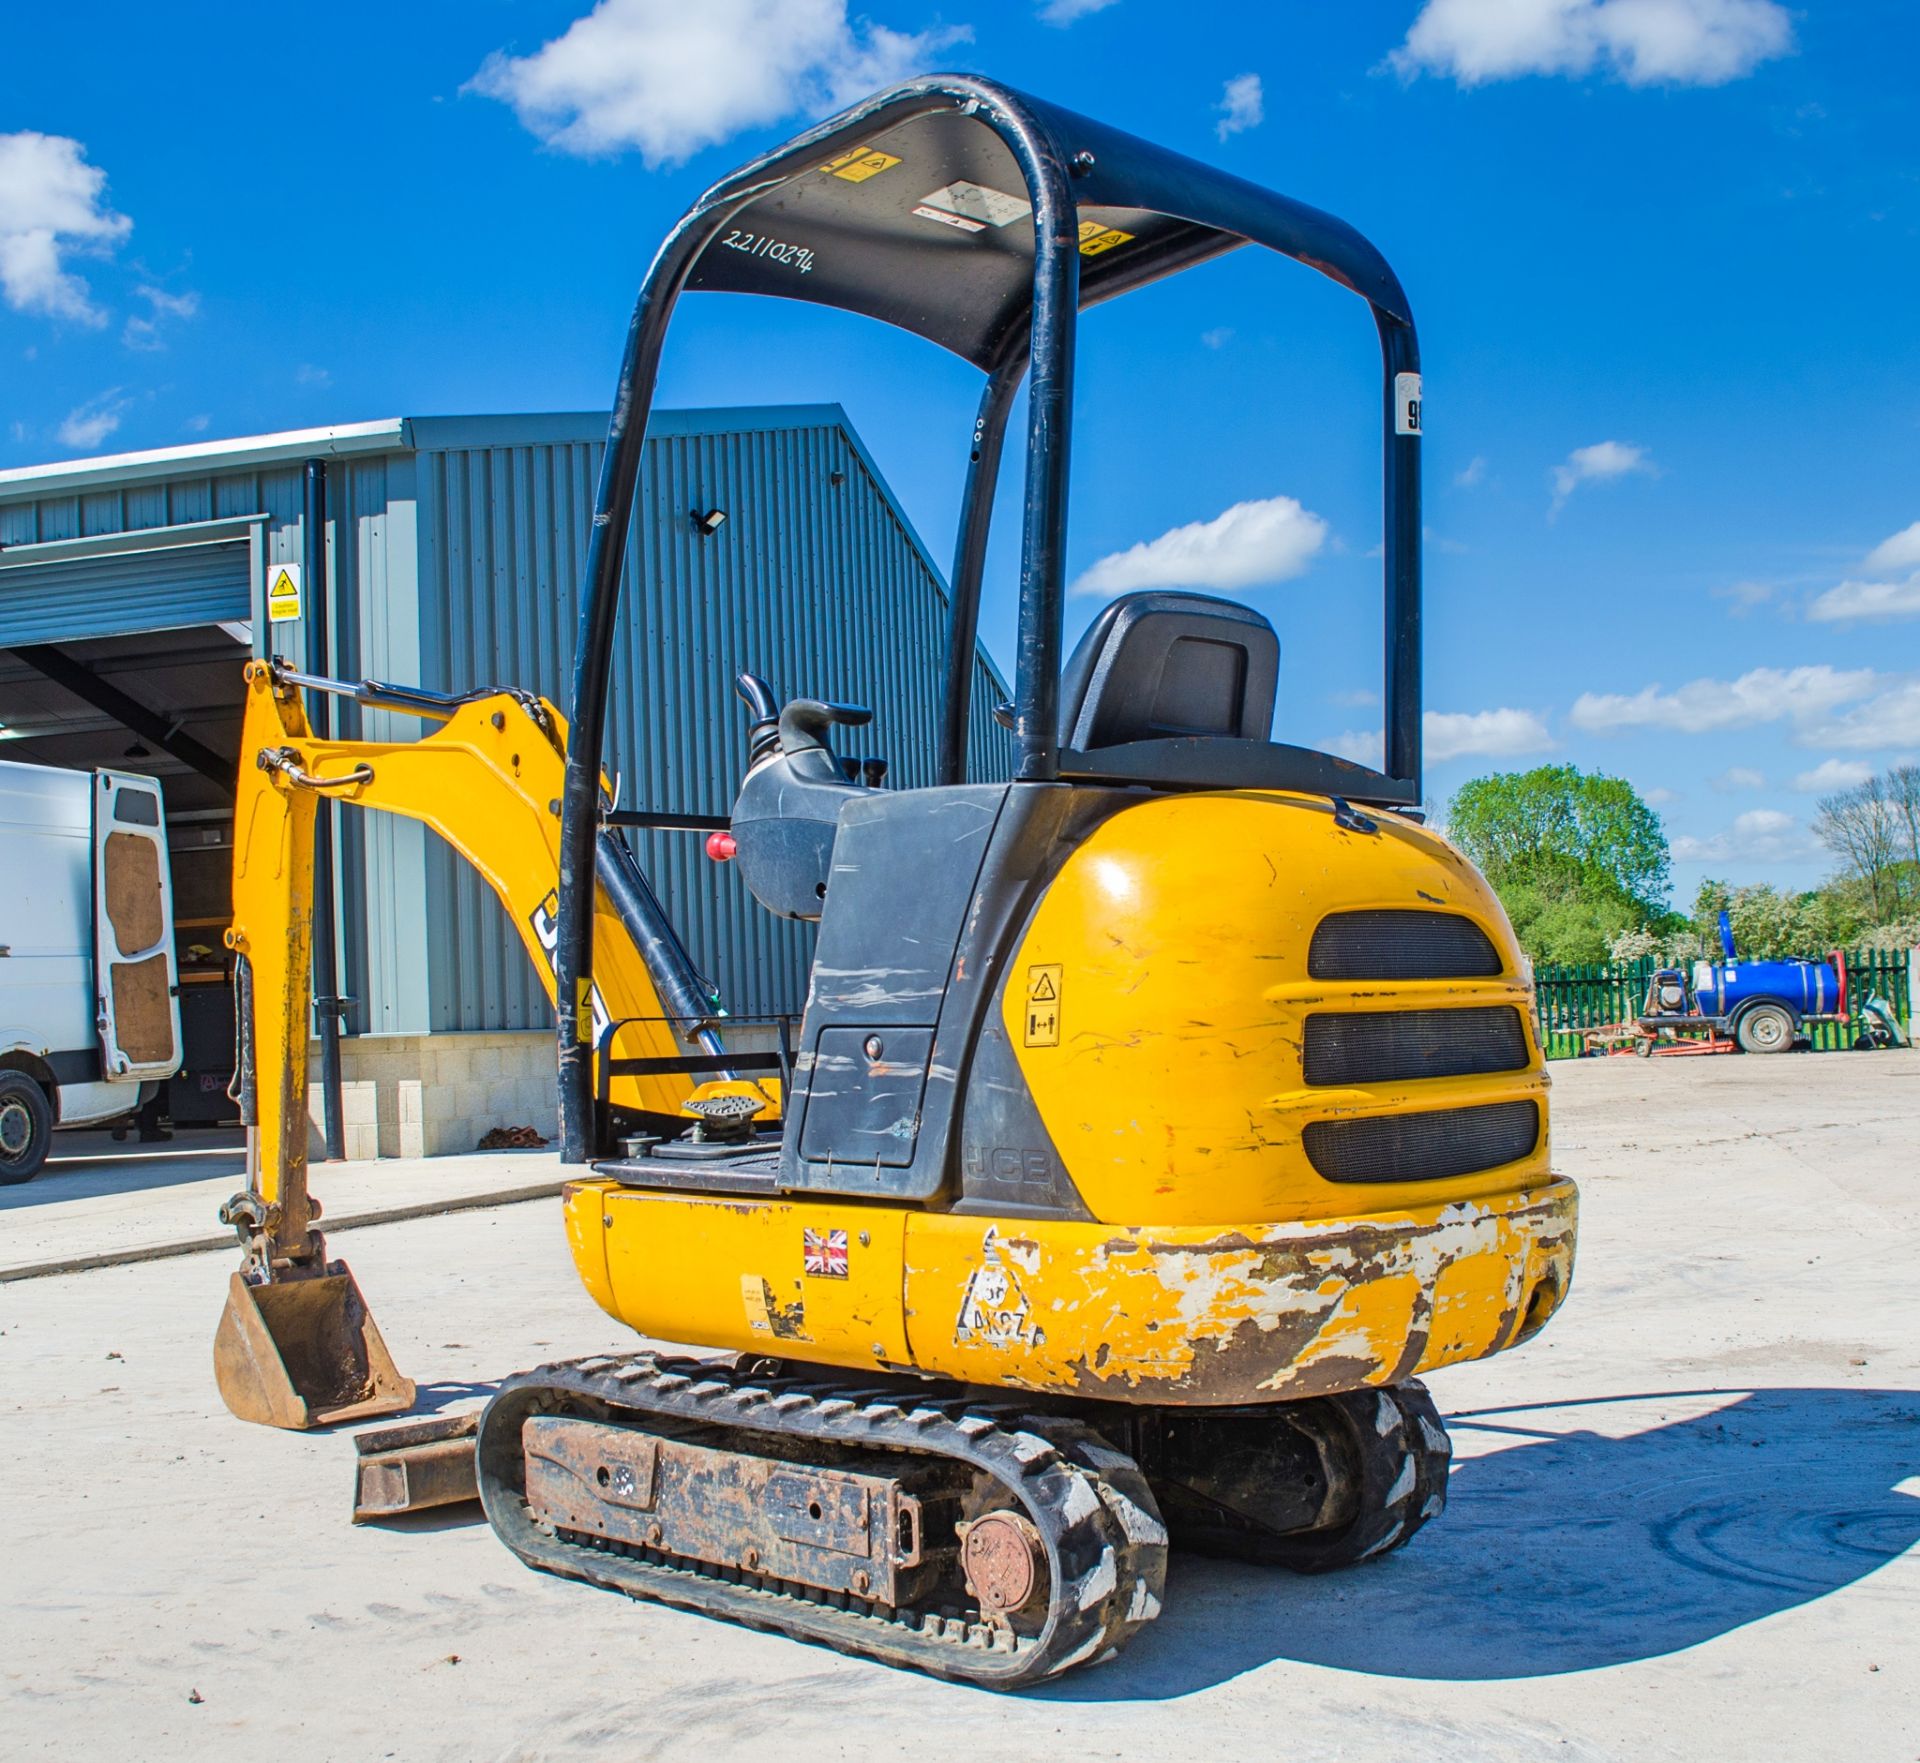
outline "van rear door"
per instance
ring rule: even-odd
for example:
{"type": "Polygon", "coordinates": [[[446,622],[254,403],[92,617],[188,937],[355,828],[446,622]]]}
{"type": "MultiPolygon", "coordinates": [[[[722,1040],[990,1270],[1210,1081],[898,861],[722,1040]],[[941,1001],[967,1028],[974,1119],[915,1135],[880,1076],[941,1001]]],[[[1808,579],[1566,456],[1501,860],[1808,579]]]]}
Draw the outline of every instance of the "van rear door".
{"type": "Polygon", "coordinates": [[[168,854],[159,784],[151,778],[103,771],[96,774],[93,808],[94,939],[96,1012],[105,1077],[109,1082],[168,1078],[178,1070],[182,1052],[168,854]]]}

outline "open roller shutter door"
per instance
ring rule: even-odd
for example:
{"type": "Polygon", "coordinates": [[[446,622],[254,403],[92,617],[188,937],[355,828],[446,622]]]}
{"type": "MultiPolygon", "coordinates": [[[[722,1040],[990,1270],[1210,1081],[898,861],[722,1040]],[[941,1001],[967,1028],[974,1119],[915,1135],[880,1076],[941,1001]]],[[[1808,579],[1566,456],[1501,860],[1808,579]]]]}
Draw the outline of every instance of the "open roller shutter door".
{"type": "Polygon", "coordinates": [[[252,616],[249,545],[244,541],[183,546],[60,562],[6,566],[0,552],[0,649],[22,644],[58,642],[247,619],[252,616]]]}

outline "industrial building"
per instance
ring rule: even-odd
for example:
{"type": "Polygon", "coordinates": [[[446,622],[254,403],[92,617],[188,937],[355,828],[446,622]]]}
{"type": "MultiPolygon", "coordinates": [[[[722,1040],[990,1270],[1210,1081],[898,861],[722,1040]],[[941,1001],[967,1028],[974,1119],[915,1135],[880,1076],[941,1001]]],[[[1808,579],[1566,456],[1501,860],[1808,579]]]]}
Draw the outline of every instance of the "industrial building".
{"type": "MultiPolygon", "coordinates": [[[[222,1115],[233,1037],[224,925],[244,659],[271,654],[307,661],[305,621],[269,622],[268,572],[302,557],[302,469],[309,458],[328,461],[328,672],[455,692],[497,683],[534,689],[566,707],[579,589],[606,417],[585,413],[398,419],[0,471],[0,739],[8,756],[51,765],[139,770],[162,778],[172,836],[188,1068],[172,1087],[176,1119],[222,1115]]],[[[839,406],[656,412],[631,529],[607,763],[623,808],[725,814],[744,762],[746,719],[731,687],[741,669],[764,674],[778,693],[856,700],[876,711],[862,749],[889,758],[895,786],[931,783],[946,604],[942,577],[839,406]]],[[[468,1150],[491,1125],[552,1127],[552,1015],[537,979],[487,887],[417,823],[343,810],[338,877],[349,1155],[468,1150]]],[[[812,928],[772,918],[686,833],[628,835],[692,949],[737,1014],[799,1010],[812,928]]],[[[1006,776],[1011,744],[990,713],[1007,691],[983,654],[975,663],[972,771],[1006,776]]],[[[341,735],[408,739],[419,723],[343,703],[341,735]]]]}

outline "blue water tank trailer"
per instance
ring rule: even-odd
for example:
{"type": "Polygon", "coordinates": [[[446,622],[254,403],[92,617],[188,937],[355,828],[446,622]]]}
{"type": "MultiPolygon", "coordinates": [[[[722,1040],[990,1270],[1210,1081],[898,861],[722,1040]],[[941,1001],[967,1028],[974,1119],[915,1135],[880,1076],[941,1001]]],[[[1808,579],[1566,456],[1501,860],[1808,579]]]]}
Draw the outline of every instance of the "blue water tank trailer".
{"type": "Polygon", "coordinates": [[[1797,1016],[1829,1016],[1841,1011],[1843,996],[1840,972],[1831,961],[1799,958],[1759,961],[1697,962],[1692,973],[1696,1013],[1730,1019],[1745,1006],[1762,1001],[1783,1004],[1797,1016]]]}
{"type": "Polygon", "coordinates": [[[1662,969],[1653,976],[1638,1024],[1647,1040],[1637,1050],[1652,1052],[1656,1041],[1672,1042],[1704,1027],[1710,1040],[1727,1032],[1749,1054],[1789,1051],[1805,1021],[1846,1021],[1849,1015],[1846,972],[1841,957],[1741,961],[1737,955],[1728,913],[1720,913],[1722,960],[1695,962],[1690,983],[1678,969],[1662,969]]]}

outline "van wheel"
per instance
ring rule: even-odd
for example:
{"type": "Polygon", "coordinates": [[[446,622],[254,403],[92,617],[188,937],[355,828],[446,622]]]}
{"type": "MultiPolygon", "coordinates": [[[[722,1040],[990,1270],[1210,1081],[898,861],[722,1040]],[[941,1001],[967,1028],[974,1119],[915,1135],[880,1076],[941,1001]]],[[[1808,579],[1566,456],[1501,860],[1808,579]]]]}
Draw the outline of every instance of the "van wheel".
{"type": "Polygon", "coordinates": [[[34,1080],[18,1072],[0,1072],[0,1185],[15,1185],[32,1179],[44,1165],[50,1149],[53,1126],[52,1108],[43,1090],[34,1080]]]}
{"type": "Polygon", "coordinates": [[[1791,1015],[1783,1006],[1762,1003],[1744,1012],[1736,1026],[1736,1036],[1742,1051],[1753,1054],[1786,1052],[1791,1049],[1794,1037],[1794,1023],[1791,1015]]]}

